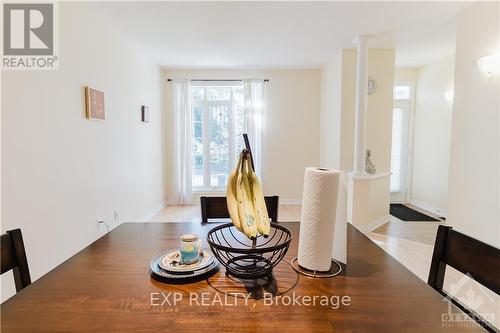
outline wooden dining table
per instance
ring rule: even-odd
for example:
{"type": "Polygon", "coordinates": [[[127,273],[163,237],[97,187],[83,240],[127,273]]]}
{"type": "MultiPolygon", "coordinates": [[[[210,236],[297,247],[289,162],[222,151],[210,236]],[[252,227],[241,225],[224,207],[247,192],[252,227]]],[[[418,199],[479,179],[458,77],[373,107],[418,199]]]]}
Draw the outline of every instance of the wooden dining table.
{"type": "MultiPolygon", "coordinates": [[[[284,277],[292,277],[297,281],[283,294],[266,299],[229,299],[213,286],[214,282],[234,281],[221,270],[212,277],[191,284],[165,284],[151,278],[149,270],[150,261],[164,250],[178,246],[180,236],[188,232],[197,233],[203,240],[214,224],[184,223],[123,223],[3,303],[1,309],[1,332],[203,332],[369,332],[482,332],[483,328],[475,323],[461,325],[442,320],[449,312],[462,313],[459,309],[449,303],[439,294],[350,224],[347,229],[347,265],[342,274],[331,278],[312,278],[297,274],[288,264],[297,254],[299,235],[299,222],[281,223],[292,232],[292,241],[280,268],[284,277]],[[335,301],[311,304],[314,296],[335,301]],[[192,303],[192,295],[198,295],[197,302],[192,303]],[[291,297],[295,297],[300,300],[294,303],[291,297]],[[208,301],[201,303],[204,296],[208,301]]],[[[282,276],[278,276],[278,285],[282,276]]]]}

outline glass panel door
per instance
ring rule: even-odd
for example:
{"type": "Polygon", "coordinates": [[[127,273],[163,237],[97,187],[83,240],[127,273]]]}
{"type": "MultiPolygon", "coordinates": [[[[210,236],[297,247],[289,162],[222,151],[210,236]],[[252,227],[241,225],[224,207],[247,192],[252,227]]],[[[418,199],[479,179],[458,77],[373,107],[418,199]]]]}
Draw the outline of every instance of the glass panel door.
{"type": "Polygon", "coordinates": [[[409,149],[408,150],[409,140],[409,114],[410,112],[409,101],[398,101],[394,103],[393,115],[392,134],[391,159],[391,173],[390,182],[391,202],[407,202],[408,177],[409,149]]]}
{"type": "Polygon", "coordinates": [[[208,107],[209,115],[210,156],[210,187],[221,187],[226,186],[226,181],[229,174],[229,124],[230,104],[221,104],[220,103],[208,107]]]}
{"type": "Polygon", "coordinates": [[[196,187],[200,187],[204,185],[204,159],[203,154],[204,150],[203,145],[203,111],[201,105],[194,105],[192,111],[193,109],[193,159],[192,182],[192,186],[196,187]]]}
{"type": "Polygon", "coordinates": [[[243,146],[242,134],[245,127],[245,114],[243,94],[243,88],[242,84],[228,85],[190,85],[193,141],[192,148],[193,159],[192,172],[192,186],[195,191],[225,191],[226,184],[229,173],[235,167],[239,153],[243,146]]]}

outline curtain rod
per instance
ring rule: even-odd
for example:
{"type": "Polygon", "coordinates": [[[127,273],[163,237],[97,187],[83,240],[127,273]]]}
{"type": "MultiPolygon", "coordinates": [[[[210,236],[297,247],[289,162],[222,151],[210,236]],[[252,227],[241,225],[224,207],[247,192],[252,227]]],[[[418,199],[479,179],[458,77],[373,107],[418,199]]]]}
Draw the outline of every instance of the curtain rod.
{"type": "MultiPolygon", "coordinates": [[[[192,79],[189,81],[194,82],[241,82],[244,80],[240,79],[192,79]]],[[[174,80],[170,78],[167,79],[168,82],[172,82],[174,80]]],[[[265,79],[262,81],[266,82],[269,82],[269,79],[265,79]]]]}

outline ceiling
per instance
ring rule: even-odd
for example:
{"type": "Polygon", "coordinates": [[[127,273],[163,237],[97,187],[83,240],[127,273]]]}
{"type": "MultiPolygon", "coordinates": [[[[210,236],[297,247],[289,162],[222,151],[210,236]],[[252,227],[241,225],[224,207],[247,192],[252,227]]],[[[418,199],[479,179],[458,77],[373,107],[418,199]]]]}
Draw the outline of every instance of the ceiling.
{"type": "Polygon", "coordinates": [[[89,4],[97,13],[150,55],[160,66],[172,68],[316,68],[326,63],[339,49],[353,47],[352,40],[358,33],[373,35],[372,47],[395,47],[397,67],[412,67],[419,66],[454,52],[455,26],[455,16],[471,2],[183,2],[94,2],[89,4]]]}

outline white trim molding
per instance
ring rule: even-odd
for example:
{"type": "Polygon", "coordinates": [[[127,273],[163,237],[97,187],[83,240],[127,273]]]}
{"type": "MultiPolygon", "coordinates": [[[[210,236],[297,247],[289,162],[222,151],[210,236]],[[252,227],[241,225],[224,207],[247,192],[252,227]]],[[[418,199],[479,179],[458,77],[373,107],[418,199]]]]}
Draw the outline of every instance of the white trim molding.
{"type": "Polygon", "coordinates": [[[390,221],[390,214],[388,214],[372,222],[367,225],[361,226],[357,226],[351,223],[351,224],[364,234],[370,233],[371,232],[386,223],[390,221]]]}
{"type": "Polygon", "coordinates": [[[145,213],[141,219],[137,222],[147,222],[155,215],[165,207],[167,206],[167,202],[165,201],[154,208],[145,213]]]}
{"type": "Polygon", "coordinates": [[[431,205],[414,199],[410,199],[410,204],[416,207],[421,209],[432,213],[438,216],[438,217],[442,217],[446,218],[447,216],[447,211],[443,209],[438,208],[431,205]]]}

